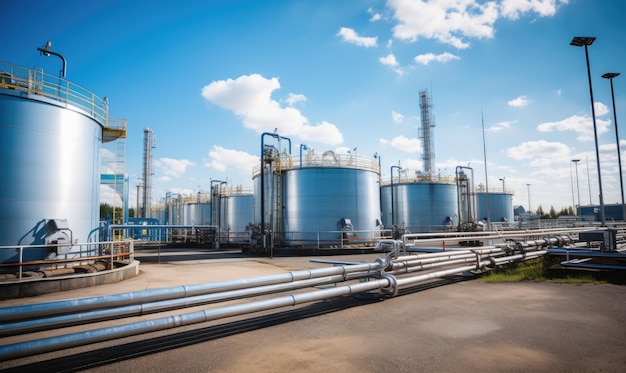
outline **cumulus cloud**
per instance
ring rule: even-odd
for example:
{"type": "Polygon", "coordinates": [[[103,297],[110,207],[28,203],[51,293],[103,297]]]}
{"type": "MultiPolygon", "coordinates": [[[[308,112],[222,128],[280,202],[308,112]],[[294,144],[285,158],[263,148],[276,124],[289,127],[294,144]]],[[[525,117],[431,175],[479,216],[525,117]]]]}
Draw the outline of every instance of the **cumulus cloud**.
{"type": "Polygon", "coordinates": [[[401,76],[404,74],[404,70],[400,67],[399,68],[399,64],[396,59],[394,54],[390,53],[387,56],[379,58],[379,62],[384,65],[391,67],[397,74],[401,76]]]}
{"type": "Polygon", "coordinates": [[[387,55],[387,56],[379,58],[379,62],[385,65],[389,66],[394,67],[399,65],[395,57],[392,53],[391,53],[387,55]]]}
{"type": "MultiPolygon", "coordinates": [[[[574,131],[580,135],[576,138],[580,141],[591,141],[594,139],[593,128],[593,122],[591,116],[585,116],[573,115],[563,120],[555,122],[545,122],[541,123],[537,126],[537,130],[541,132],[562,131],[574,131]]],[[[597,131],[599,135],[608,131],[611,122],[608,120],[604,120],[596,118],[597,131]]]]}
{"type": "Polygon", "coordinates": [[[353,29],[345,27],[341,27],[337,35],[341,37],[343,41],[360,46],[367,47],[365,48],[373,47],[377,47],[377,37],[367,37],[359,36],[353,29]]]}
{"type": "Polygon", "coordinates": [[[404,117],[403,115],[394,111],[392,111],[392,120],[396,123],[401,123],[403,121],[404,117]]]}
{"type": "Polygon", "coordinates": [[[452,60],[457,60],[461,58],[448,52],[436,55],[432,53],[430,53],[419,55],[414,58],[416,63],[426,65],[433,61],[444,63],[446,63],[452,60]]]}
{"type": "Polygon", "coordinates": [[[527,97],[522,95],[523,96],[518,96],[518,97],[512,100],[508,101],[508,105],[512,107],[524,107],[529,105],[530,101],[527,97]]]}
{"type": "Polygon", "coordinates": [[[609,113],[609,111],[608,107],[604,104],[600,102],[595,102],[594,105],[594,109],[596,116],[601,116],[605,115],[609,113]]]}
{"type": "Polygon", "coordinates": [[[519,18],[522,14],[533,12],[541,17],[552,16],[556,13],[557,7],[562,4],[567,4],[569,0],[503,0],[500,4],[500,13],[506,18],[512,19],[514,20],[519,18]]]}
{"type": "Polygon", "coordinates": [[[299,94],[290,93],[285,101],[286,101],[289,106],[293,106],[298,103],[303,102],[304,102],[308,99],[304,96],[305,95],[299,94]]]}
{"type": "Polygon", "coordinates": [[[421,144],[419,139],[413,138],[408,138],[404,136],[398,136],[390,140],[384,139],[383,138],[379,139],[379,142],[386,145],[390,145],[394,148],[409,153],[416,153],[421,152],[421,144]]]}
{"type": "Polygon", "coordinates": [[[533,141],[525,142],[517,146],[512,147],[507,150],[507,155],[511,158],[517,160],[527,160],[531,166],[542,167],[548,166],[554,163],[570,161],[570,150],[568,146],[562,143],[556,142],[550,142],[543,140],[538,141],[533,141]]]}
{"type": "Polygon", "coordinates": [[[242,75],[238,79],[216,80],[202,89],[202,96],[208,101],[234,113],[242,120],[244,126],[259,133],[272,132],[277,128],[279,134],[285,136],[296,136],[303,140],[310,141],[316,141],[324,144],[335,145],[343,143],[343,136],[335,125],[325,121],[315,125],[310,124],[300,111],[292,107],[282,107],[278,101],[272,99],[272,92],[280,88],[278,78],[267,79],[259,74],[242,75]]]}
{"type": "Polygon", "coordinates": [[[566,4],[568,0],[508,0],[480,2],[472,0],[388,0],[388,6],[392,9],[394,18],[398,23],[393,29],[394,37],[402,40],[414,42],[420,38],[435,39],[442,43],[451,45],[459,49],[469,48],[469,43],[464,39],[471,38],[493,38],[495,33],[494,24],[501,17],[515,19],[526,14],[534,13],[542,17],[554,15],[559,4],[566,4]]]}
{"type": "Polygon", "coordinates": [[[165,177],[179,177],[183,175],[186,171],[187,167],[195,165],[194,163],[186,159],[181,159],[181,160],[169,158],[160,158],[154,161],[154,166],[159,170],[161,175],[165,177]]]}
{"type": "Polygon", "coordinates": [[[209,158],[205,162],[205,166],[223,172],[233,170],[245,174],[250,174],[254,166],[260,162],[259,157],[242,151],[222,148],[224,147],[214,145],[208,154],[209,158]]]}
{"type": "Polygon", "coordinates": [[[493,132],[497,132],[510,128],[512,124],[516,123],[518,121],[504,121],[495,124],[488,128],[487,131],[493,132]]]}
{"type": "Polygon", "coordinates": [[[371,16],[372,17],[368,20],[371,22],[375,22],[381,20],[382,17],[380,13],[376,12],[371,6],[367,11],[371,16]]]}

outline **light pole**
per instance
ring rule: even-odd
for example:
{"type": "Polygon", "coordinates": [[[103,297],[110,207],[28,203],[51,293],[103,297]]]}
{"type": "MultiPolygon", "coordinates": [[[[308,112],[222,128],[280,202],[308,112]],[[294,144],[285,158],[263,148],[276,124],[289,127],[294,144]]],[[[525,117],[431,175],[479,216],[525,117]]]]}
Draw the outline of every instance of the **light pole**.
{"type": "Polygon", "coordinates": [[[570,178],[571,189],[572,201],[572,206],[575,207],[576,203],[575,205],[574,191],[574,187],[572,170],[571,163],[569,164],[570,178]]]}
{"type": "Polygon", "coordinates": [[[578,215],[578,209],[580,205],[580,196],[579,183],[578,166],[578,162],[581,160],[579,159],[573,159],[572,162],[574,162],[576,171],[576,185],[578,200],[578,205],[575,205],[576,211],[576,215],[578,215]]]}
{"type": "Polygon", "coordinates": [[[626,221],[626,209],[624,199],[624,192],[623,181],[621,160],[620,143],[618,132],[618,127],[617,122],[615,100],[614,95],[613,82],[613,78],[614,78],[620,75],[620,73],[606,73],[601,76],[604,78],[609,79],[610,83],[613,109],[614,119],[614,123],[616,139],[618,160],[619,175],[620,181],[620,186],[622,206],[622,219],[626,221]]]}
{"type": "Polygon", "coordinates": [[[594,131],[595,146],[597,167],[598,176],[599,192],[600,210],[601,226],[605,226],[605,216],[603,195],[602,186],[598,139],[597,128],[595,114],[594,102],[590,69],[588,50],[588,46],[594,42],[596,38],[594,37],[574,37],[570,43],[570,45],[579,47],[584,46],[585,52],[589,86],[591,106],[593,127],[594,131]]]}
{"type": "Polygon", "coordinates": [[[391,219],[392,227],[395,226],[395,222],[394,215],[395,215],[394,208],[394,194],[393,173],[393,169],[395,168],[399,170],[397,171],[401,171],[403,169],[399,166],[392,165],[390,169],[391,179],[391,185],[390,183],[391,191],[391,219]]]}
{"type": "Polygon", "coordinates": [[[531,203],[530,192],[530,188],[531,184],[529,183],[527,183],[528,199],[528,207],[529,213],[532,213],[531,203]]]}
{"type": "Polygon", "coordinates": [[[67,63],[66,59],[60,54],[51,50],[51,45],[52,45],[51,41],[47,41],[46,45],[43,47],[36,48],[38,49],[42,55],[47,56],[54,55],[58,57],[62,60],[62,70],[60,71],[62,78],[66,78],[67,63]]]}

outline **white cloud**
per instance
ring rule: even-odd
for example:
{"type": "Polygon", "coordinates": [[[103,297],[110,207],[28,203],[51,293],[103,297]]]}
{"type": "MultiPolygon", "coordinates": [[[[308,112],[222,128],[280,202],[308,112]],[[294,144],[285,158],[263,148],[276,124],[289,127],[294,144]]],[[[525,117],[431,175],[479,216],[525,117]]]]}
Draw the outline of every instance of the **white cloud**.
{"type": "Polygon", "coordinates": [[[398,136],[390,140],[379,138],[379,142],[383,144],[390,145],[394,148],[409,153],[417,153],[421,152],[421,144],[419,139],[413,138],[407,138],[403,136],[398,136]]]}
{"type": "Polygon", "coordinates": [[[209,101],[227,110],[231,111],[241,119],[245,127],[253,130],[258,133],[273,132],[277,128],[279,134],[285,136],[296,136],[305,141],[317,141],[324,144],[335,145],[343,143],[343,136],[335,125],[325,121],[315,125],[309,124],[307,119],[299,110],[292,107],[281,107],[280,103],[271,98],[272,92],[280,88],[278,78],[267,79],[258,74],[240,76],[239,78],[216,81],[202,88],[202,96],[209,101]]]}
{"type": "Polygon", "coordinates": [[[552,164],[566,161],[570,162],[570,150],[568,146],[562,143],[554,142],[550,142],[543,140],[538,141],[533,141],[525,142],[517,146],[512,147],[507,150],[507,155],[511,158],[518,160],[530,161],[529,164],[536,167],[544,167],[552,164]]]}
{"type": "MultiPolygon", "coordinates": [[[[562,131],[574,131],[580,135],[576,138],[580,141],[590,141],[594,139],[593,128],[593,123],[590,116],[582,116],[574,115],[560,121],[554,122],[545,122],[541,123],[537,126],[537,130],[541,132],[562,131]]],[[[610,120],[604,120],[596,118],[597,131],[599,135],[608,131],[608,128],[610,124],[610,120]]]]}
{"type": "Polygon", "coordinates": [[[387,56],[379,58],[379,62],[383,64],[384,65],[389,66],[400,76],[404,75],[404,71],[403,69],[399,67],[399,63],[397,61],[395,57],[391,52],[387,56]]]}
{"type": "Polygon", "coordinates": [[[403,115],[394,111],[392,111],[392,120],[396,123],[401,123],[403,121],[404,117],[403,115]]]}
{"type": "Polygon", "coordinates": [[[179,160],[170,158],[161,158],[154,161],[154,166],[159,169],[161,174],[164,176],[180,177],[184,174],[188,166],[193,166],[194,163],[186,159],[179,160]]]}
{"type": "Polygon", "coordinates": [[[538,14],[540,17],[551,16],[555,14],[559,4],[567,4],[569,0],[503,0],[500,4],[500,13],[506,18],[515,20],[525,13],[533,12],[538,14]]]}
{"type": "Polygon", "coordinates": [[[609,113],[609,111],[608,107],[604,104],[600,102],[594,102],[594,108],[596,116],[596,117],[599,116],[605,115],[609,113]]]}
{"type": "Polygon", "coordinates": [[[469,48],[469,43],[463,41],[463,37],[486,38],[492,38],[494,34],[493,26],[498,17],[498,11],[497,4],[492,1],[481,4],[474,1],[461,0],[429,1],[391,0],[387,3],[394,10],[394,18],[399,22],[393,29],[394,37],[402,40],[415,41],[421,37],[437,40],[445,44],[451,45],[459,49],[469,48]]]}
{"type": "Polygon", "coordinates": [[[379,58],[379,62],[385,65],[393,67],[398,66],[398,63],[395,57],[392,53],[391,53],[387,55],[387,56],[379,58]]]}
{"type": "Polygon", "coordinates": [[[209,167],[221,172],[229,171],[233,169],[243,174],[250,175],[252,171],[252,168],[260,162],[259,156],[252,155],[248,153],[241,151],[229,149],[226,149],[220,146],[214,145],[208,154],[209,158],[205,163],[205,167],[209,167]]]}
{"type": "Polygon", "coordinates": [[[436,55],[432,53],[423,54],[415,57],[415,62],[419,64],[427,65],[431,62],[434,61],[443,63],[447,63],[448,61],[461,59],[459,57],[447,52],[440,54],[436,55]]]}
{"type": "Polygon", "coordinates": [[[518,97],[512,100],[508,101],[508,105],[514,107],[524,107],[529,105],[530,101],[527,97],[522,95],[523,96],[518,96],[518,97]]]}
{"type": "Polygon", "coordinates": [[[378,21],[382,18],[381,14],[376,12],[371,6],[370,8],[368,8],[367,12],[371,15],[370,22],[374,22],[378,21]]]}
{"type": "Polygon", "coordinates": [[[475,0],[389,0],[388,5],[392,10],[398,23],[393,29],[394,37],[413,42],[420,38],[435,39],[442,43],[451,45],[459,49],[469,48],[469,43],[464,39],[471,38],[492,38],[495,33],[494,23],[501,17],[516,19],[524,14],[535,13],[541,16],[553,16],[559,4],[566,4],[569,0],[508,0],[479,2],[475,0]]]}
{"type": "Polygon", "coordinates": [[[497,132],[510,128],[512,124],[516,123],[518,121],[504,121],[495,124],[488,128],[487,131],[493,132],[497,132]]]}
{"type": "Polygon", "coordinates": [[[359,36],[352,28],[341,27],[337,35],[341,37],[343,41],[360,46],[367,47],[365,48],[373,47],[377,47],[377,37],[365,37],[359,36]]]}
{"type": "Polygon", "coordinates": [[[289,106],[293,106],[297,103],[304,102],[307,100],[306,96],[299,94],[290,93],[285,101],[287,102],[289,106]]]}

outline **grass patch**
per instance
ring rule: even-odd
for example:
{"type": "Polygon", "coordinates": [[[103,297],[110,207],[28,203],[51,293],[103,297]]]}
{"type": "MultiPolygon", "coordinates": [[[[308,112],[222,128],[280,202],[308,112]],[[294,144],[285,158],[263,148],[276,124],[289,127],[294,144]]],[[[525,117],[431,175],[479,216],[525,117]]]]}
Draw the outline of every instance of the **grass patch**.
{"type": "Polygon", "coordinates": [[[554,271],[549,271],[549,265],[544,257],[509,265],[505,267],[498,268],[485,273],[480,278],[481,281],[494,283],[499,282],[510,282],[533,281],[541,282],[546,281],[556,283],[577,284],[594,283],[598,284],[607,282],[597,278],[592,274],[583,271],[572,273],[568,273],[564,276],[556,275],[554,271]]]}

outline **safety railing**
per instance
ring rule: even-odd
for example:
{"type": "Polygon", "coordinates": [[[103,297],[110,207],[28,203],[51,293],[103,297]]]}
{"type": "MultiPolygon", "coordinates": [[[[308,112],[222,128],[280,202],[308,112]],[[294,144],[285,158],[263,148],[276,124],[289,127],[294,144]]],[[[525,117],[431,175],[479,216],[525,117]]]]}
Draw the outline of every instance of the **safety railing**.
{"type": "Polygon", "coordinates": [[[10,64],[4,62],[0,62],[0,88],[2,88],[25,92],[29,95],[33,95],[47,98],[58,102],[64,105],[71,105],[79,109],[92,117],[102,125],[108,128],[108,103],[106,98],[101,98],[90,91],[80,86],[60,77],[45,73],[42,69],[32,69],[10,64]]]}
{"type": "MultiPolygon", "coordinates": [[[[338,154],[331,151],[328,151],[321,154],[310,152],[299,157],[286,154],[282,154],[276,158],[274,165],[276,172],[302,168],[339,168],[356,169],[380,173],[379,163],[375,160],[371,158],[358,156],[354,154],[338,154]]],[[[253,178],[260,175],[260,164],[254,166],[252,172],[253,178]]]]}
{"type": "Polygon", "coordinates": [[[30,245],[8,246],[0,246],[0,251],[11,250],[17,250],[18,258],[17,262],[0,263],[0,273],[4,273],[7,280],[16,280],[21,281],[25,278],[24,273],[33,268],[40,270],[71,268],[83,264],[99,261],[109,262],[110,268],[114,268],[114,261],[127,260],[134,261],[134,248],[132,239],[123,241],[115,241],[82,243],[71,245],[30,245]],[[25,253],[30,250],[35,250],[48,249],[52,251],[58,252],[60,248],[66,248],[79,248],[66,254],[59,254],[53,259],[34,260],[25,261],[25,253]]]}

